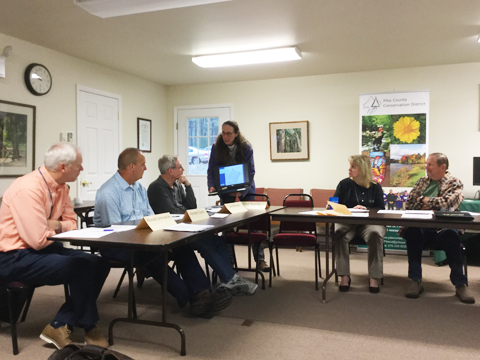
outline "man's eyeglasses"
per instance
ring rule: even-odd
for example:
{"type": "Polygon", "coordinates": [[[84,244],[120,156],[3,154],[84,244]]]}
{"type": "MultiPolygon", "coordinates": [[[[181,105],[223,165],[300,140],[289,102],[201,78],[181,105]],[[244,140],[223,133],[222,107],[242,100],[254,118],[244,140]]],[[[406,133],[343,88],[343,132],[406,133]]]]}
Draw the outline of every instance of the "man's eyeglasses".
{"type": "Polygon", "coordinates": [[[171,167],[171,169],[173,169],[184,170],[184,169],[181,165],[178,169],[175,165],[175,167],[171,167]]]}

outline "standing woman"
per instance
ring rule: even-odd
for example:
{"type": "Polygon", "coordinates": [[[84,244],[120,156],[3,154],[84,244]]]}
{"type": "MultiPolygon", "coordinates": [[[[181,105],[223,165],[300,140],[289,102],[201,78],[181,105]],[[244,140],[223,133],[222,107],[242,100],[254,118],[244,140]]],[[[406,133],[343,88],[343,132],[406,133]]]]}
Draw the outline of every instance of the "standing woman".
{"type": "MultiPolygon", "coordinates": [[[[350,275],[349,256],[349,243],[354,237],[359,236],[363,238],[367,244],[368,252],[369,291],[372,293],[379,293],[378,279],[383,278],[383,239],[386,233],[386,227],[377,225],[357,225],[335,224],[335,230],[337,266],[337,274],[342,277],[339,289],[342,293],[349,290],[351,281],[350,275]]],[[[339,203],[345,205],[349,208],[362,209],[385,209],[383,197],[383,191],[381,185],[373,181],[369,157],[362,155],[354,155],[349,158],[349,177],[340,181],[335,192],[334,196],[339,198],[339,203]]]]}
{"type": "MultiPolygon", "coordinates": [[[[217,137],[216,141],[212,146],[208,167],[208,181],[209,193],[216,191],[214,184],[214,169],[218,166],[232,165],[242,163],[249,163],[249,177],[251,181],[251,187],[241,192],[235,192],[220,196],[221,204],[234,202],[237,196],[240,201],[249,200],[254,200],[254,196],[250,196],[256,192],[254,179],[255,169],[253,153],[253,149],[250,144],[240,132],[238,124],[235,121],[229,120],[222,124],[222,131],[217,137]]],[[[257,251],[259,244],[255,244],[253,250],[255,261],[260,261],[258,266],[261,271],[269,271],[268,265],[264,260],[264,252],[262,247],[258,253],[258,260],[257,257],[257,251]]]]}

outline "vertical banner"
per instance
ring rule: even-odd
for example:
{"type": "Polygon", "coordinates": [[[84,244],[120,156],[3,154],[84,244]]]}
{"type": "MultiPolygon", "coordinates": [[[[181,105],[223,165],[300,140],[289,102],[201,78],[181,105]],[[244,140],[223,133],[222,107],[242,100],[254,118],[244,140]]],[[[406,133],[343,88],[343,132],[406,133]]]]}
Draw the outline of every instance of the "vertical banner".
{"type": "Polygon", "coordinates": [[[370,157],[374,180],[378,182],[384,187],[413,187],[417,180],[425,175],[425,162],[427,154],[427,125],[429,114],[429,91],[420,91],[416,92],[402,92],[360,95],[360,152],[370,157]]]}
{"type": "MultiPolygon", "coordinates": [[[[429,114],[429,91],[419,91],[417,92],[400,92],[360,95],[360,153],[370,157],[371,165],[374,179],[384,187],[390,187],[403,188],[395,194],[391,188],[388,194],[384,194],[385,208],[392,209],[402,209],[408,196],[408,191],[404,188],[411,188],[421,177],[425,176],[425,161],[428,153],[427,146],[427,125],[429,114]]],[[[387,233],[384,239],[385,251],[392,253],[406,253],[406,241],[397,235],[398,227],[392,226],[387,226],[387,233]]],[[[365,245],[360,251],[366,251],[365,245]]]]}

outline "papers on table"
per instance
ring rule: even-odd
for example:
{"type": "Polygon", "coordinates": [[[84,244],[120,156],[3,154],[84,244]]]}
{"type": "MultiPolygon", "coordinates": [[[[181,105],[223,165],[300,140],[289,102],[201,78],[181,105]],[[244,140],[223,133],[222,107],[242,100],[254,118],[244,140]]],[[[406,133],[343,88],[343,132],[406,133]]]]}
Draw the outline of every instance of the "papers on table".
{"type": "Polygon", "coordinates": [[[164,228],[164,230],[171,231],[193,232],[200,232],[211,228],[215,226],[213,225],[203,225],[184,223],[180,223],[175,225],[164,228]]]}
{"type": "Polygon", "coordinates": [[[431,210],[407,210],[402,214],[402,218],[422,219],[432,219],[433,217],[433,211],[431,210]]]}
{"type": "Polygon", "coordinates": [[[178,220],[182,220],[184,216],[184,214],[171,214],[172,218],[176,221],[178,220]]]}
{"type": "Polygon", "coordinates": [[[125,225],[113,225],[106,228],[102,228],[92,227],[64,232],[53,236],[54,238],[58,237],[59,238],[74,238],[91,239],[95,239],[100,238],[106,236],[115,232],[119,232],[131,230],[137,226],[125,225]]]}
{"type": "Polygon", "coordinates": [[[209,217],[212,218],[224,218],[230,215],[231,214],[217,213],[209,217]]]}
{"type": "Polygon", "coordinates": [[[431,210],[380,210],[376,213],[381,214],[381,213],[386,214],[397,214],[401,215],[402,218],[423,219],[432,219],[433,217],[433,211],[431,210]]]}
{"type": "Polygon", "coordinates": [[[400,210],[378,210],[377,214],[404,214],[405,212],[406,211],[400,210]]]}

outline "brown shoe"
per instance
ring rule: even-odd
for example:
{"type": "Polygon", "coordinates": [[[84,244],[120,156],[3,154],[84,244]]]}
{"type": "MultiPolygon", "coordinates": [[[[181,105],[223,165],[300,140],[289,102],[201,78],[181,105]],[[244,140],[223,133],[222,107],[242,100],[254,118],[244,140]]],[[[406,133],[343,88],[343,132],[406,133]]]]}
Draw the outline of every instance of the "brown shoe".
{"type": "Polygon", "coordinates": [[[464,285],[460,287],[456,287],[456,296],[459,297],[461,302],[468,304],[473,304],[475,303],[475,299],[474,298],[471,294],[467,286],[465,285],[464,285]]]}
{"type": "Polygon", "coordinates": [[[107,340],[106,340],[101,331],[97,325],[96,325],[90,330],[85,332],[85,341],[87,345],[94,345],[106,348],[110,345],[109,344],[107,340]]]}
{"type": "Polygon", "coordinates": [[[260,261],[260,263],[258,265],[258,269],[263,272],[269,272],[270,270],[270,266],[264,261],[260,261]]]}
{"type": "Polygon", "coordinates": [[[70,336],[71,331],[68,329],[68,325],[55,329],[49,324],[48,324],[41,333],[40,338],[48,343],[55,345],[58,349],[62,349],[67,345],[72,343],[70,336]]]}

